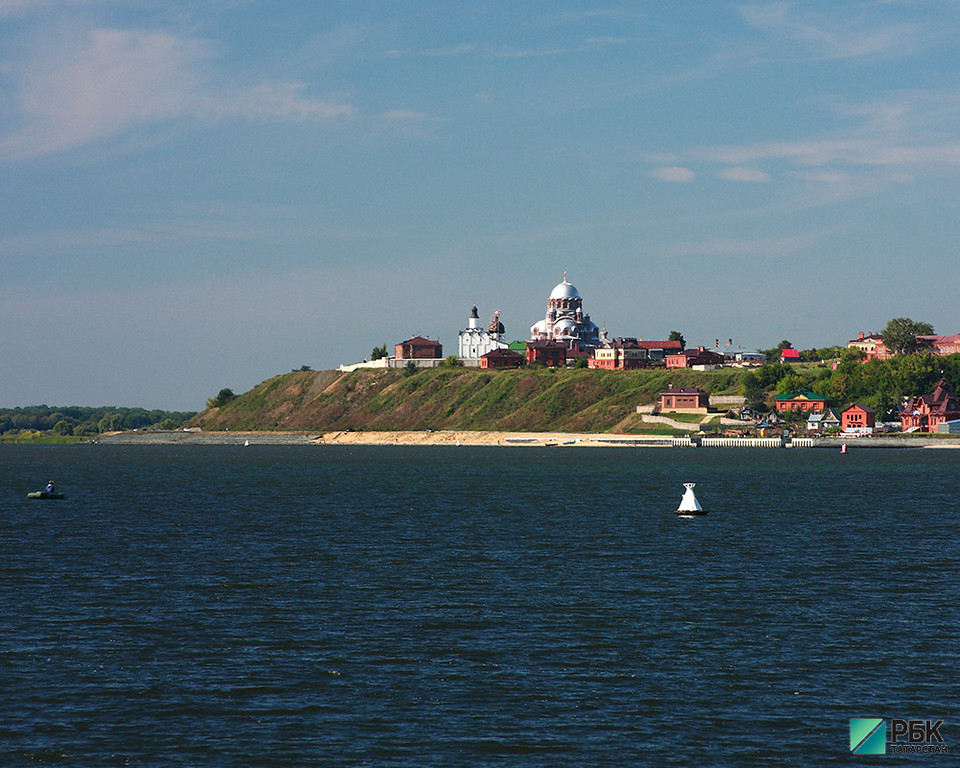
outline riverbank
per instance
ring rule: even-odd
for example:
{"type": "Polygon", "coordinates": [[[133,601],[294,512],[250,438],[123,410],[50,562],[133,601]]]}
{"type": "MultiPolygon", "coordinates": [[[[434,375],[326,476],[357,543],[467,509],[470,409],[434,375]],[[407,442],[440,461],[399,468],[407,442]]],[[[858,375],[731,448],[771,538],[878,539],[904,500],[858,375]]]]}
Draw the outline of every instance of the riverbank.
{"type": "MultiPolygon", "coordinates": [[[[125,432],[102,435],[88,442],[113,445],[344,445],[483,446],[585,447],[663,447],[689,445],[689,437],[680,437],[595,433],[510,432],[455,430],[431,431],[339,431],[317,432],[211,431],[180,431],[125,432]]],[[[868,448],[906,448],[947,449],[960,448],[960,437],[948,436],[915,437],[911,436],[847,437],[804,439],[797,447],[840,450],[841,444],[846,444],[849,450],[868,448]]],[[[709,437],[702,445],[711,445],[709,437]]]]}

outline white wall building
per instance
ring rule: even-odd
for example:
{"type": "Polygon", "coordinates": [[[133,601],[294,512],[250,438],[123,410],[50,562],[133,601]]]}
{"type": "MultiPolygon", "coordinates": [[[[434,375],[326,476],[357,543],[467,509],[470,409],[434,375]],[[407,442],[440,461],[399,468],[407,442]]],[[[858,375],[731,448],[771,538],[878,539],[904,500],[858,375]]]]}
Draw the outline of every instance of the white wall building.
{"type": "Polygon", "coordinates": [[[460,358],[468,360],[478,360],[485,354],[496,349],[505,349],[509,346],[503,339],[505,329],[503,324],[500,320],[500,313],[497,309],[486,329],[483,328],[481,323],[476,305],[474,305],[468,320],[467,328],[460,331],[458,353],[460,358]]]}

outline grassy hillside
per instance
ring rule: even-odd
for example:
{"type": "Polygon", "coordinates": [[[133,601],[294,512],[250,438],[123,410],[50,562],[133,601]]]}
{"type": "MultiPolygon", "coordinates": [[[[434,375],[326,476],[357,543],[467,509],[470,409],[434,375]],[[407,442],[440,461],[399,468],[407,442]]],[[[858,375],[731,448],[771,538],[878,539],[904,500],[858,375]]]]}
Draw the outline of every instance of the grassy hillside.
{"type": "Polygon", "coordinates": [[[359,370],[345,375],[330,371],[300,371],[273,377],[221,407],[203,412],[190,423],[203,429],[323,431],[341,429],[382,430],[465,429],[469,430],[613,432],[641,431],[635,406],[654,402],[658,393],[668,386],[698,386],[714,394],[736,394],[741,372],[729,369],[707,372],[653,370],[624,372],[575,369],[529,369],[491,371],[468,368],[422,369],[408,376],[401,370],[359,370]]]}

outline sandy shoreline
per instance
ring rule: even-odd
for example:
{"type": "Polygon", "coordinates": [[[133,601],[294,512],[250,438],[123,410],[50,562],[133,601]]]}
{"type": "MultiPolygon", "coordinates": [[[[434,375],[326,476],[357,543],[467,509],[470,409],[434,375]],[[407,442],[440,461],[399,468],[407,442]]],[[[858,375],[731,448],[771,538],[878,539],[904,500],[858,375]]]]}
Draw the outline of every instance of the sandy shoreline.
{"type": "MultiPolygon", "coordinates": [[[[527,433],[488,431],[444,430],[440,431],[392,432],[363,431],[291,432],[243,432],[239,431],[201,432],[186,431],[117,433],[100,436],[90,442],[117,445],[336,445],[483,446],[584,447],[666,447],[687,439],[683,437],[598,433],[527,433]]],[[[843,443],[852,448],[886,447],[909,448],[960,448],[960,438],[853,437],[817,438],[812,447],[836,449],[843,443]]]]}
{"type": "Polygon", "coordinates": [[[295,432],[254,432],[232,431],[212,432],[162,431],[117,433],[100,436],[91,442],[116,445],[177,444],[241,445],[289,444],[338,445],[420,445],[459,446],[535,445],[546,446],[573,445],[662,444],[670,441],[670,437],[597,434],[550,433],[521,433],[486,431],[446,431],[334,431],[307,433],[295,432]]]}

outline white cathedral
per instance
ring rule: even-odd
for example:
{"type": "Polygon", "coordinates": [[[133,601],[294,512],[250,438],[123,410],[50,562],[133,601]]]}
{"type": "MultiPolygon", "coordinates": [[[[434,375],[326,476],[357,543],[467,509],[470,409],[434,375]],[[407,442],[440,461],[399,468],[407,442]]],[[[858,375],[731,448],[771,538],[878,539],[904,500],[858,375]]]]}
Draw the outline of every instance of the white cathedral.
{"type": "MultiPolygon", "coordinates": [[[[568,282],[564,271],[564,280],[554,287],[548,299],[546,316],[530,328],[530,341],[554,341],[573,349],[591,350],[606,342],[606,333],[590,320],[590,316],[582,312],[582,299],[576,287],[568,282]]],[[[466,328],[459,332],[459,357],[466,360],[477,360],[487,353],[497,349],[506,349],[510,345],[504,340],[505,328],[500,319],[500,310],[495,311],[487,327],[483,327],[477,308],[474,303],[466,328]]]]}
{"type": "Polygon", "coordinates": [[[568,282],[564,271],[564,280],[554,287],[549,297],[545,319],[537,322],[531,328],[530,341],[544,341],[549,340],[563,343],[572,348],[575,344],[581,348],[595,348],[603,342],[605,334],[590,320],[590,316],[582,312],[582,298],[575,286],[568,282]]]}

